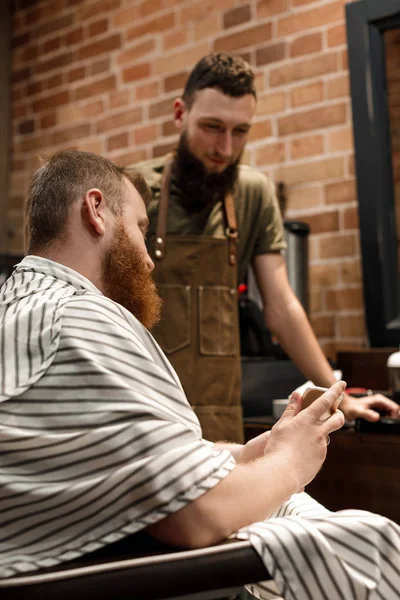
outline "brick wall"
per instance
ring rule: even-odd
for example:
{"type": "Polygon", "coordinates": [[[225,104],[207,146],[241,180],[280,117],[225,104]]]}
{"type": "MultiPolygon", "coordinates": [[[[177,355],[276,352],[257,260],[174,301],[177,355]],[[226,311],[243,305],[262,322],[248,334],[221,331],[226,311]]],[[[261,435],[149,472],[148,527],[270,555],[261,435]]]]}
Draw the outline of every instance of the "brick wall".
{"type": "Polygon", "coordinates": [[[310,224],[311,321],[326,353],[331,357],[337,348],[365,344],[365,338],[354,169],[344,10],[344,0],[14,0],[12,87],[13,133],[11,192],[7,214],[9,251],[22,251],[22,206],[29,179],[38,162],[37,155],[60,148],[70,147],[97,152],[123,164],[163,154],[175,144],[176,136],[171,116],[172,101],[180,92],[189,69],[203,55],[216,49],[241,53],[256,70],[259,99],[257,115],[244,160],[287,186],[287,217],[303,220],[310,224]]]}

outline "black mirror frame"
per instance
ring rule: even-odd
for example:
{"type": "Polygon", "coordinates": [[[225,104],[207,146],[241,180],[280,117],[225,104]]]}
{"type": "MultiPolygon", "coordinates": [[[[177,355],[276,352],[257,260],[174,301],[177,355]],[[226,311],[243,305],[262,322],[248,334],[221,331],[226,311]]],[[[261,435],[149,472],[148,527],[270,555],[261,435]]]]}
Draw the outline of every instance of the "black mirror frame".
{"type": "Polygon", "coordinates": [[[385,51],[383,33],[387,30],[400,26],[400,0],[360,0],[346,5],[346,16],[349,65],[355,151],[355,161],[364,285],[364,294],[367,328],[370,347],[394,347],[400,344],[400,279],[397,252],[397,240],[394,190],[385,63],[385,51]]]}

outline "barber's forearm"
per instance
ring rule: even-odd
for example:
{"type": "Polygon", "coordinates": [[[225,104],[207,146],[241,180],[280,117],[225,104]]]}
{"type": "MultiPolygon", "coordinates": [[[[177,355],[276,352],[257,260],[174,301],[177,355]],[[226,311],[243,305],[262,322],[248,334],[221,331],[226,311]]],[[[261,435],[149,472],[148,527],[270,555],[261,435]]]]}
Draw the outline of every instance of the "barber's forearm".
{"type": "Polygon", "coordinates": [[[335,379],[331,367],[321,349],[305,313],[300,303],[296,302],[291,305],[283,312],[278,316],[271,317],[265,309],[264,316],[267,326],[274,334],[283,348],[290,358],[307,379],[311,380],[316,385],[328,387],[334,383],[335,379]]]}

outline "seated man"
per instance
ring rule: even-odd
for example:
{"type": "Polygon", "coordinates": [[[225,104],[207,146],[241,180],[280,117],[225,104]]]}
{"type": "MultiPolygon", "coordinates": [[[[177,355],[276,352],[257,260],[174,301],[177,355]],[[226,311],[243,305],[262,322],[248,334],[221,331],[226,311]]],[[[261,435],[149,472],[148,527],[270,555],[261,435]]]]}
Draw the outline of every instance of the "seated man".
{"type": "Polygon", "coordinates": [[[360,598],[372,589],[388,600],[400,587],[398,560],[400,548],[400,528],[383,517],[362,512],[330,513],[301,491],[315,476],[325,459],[329,434],[342,426],[345,417],[339,410],[320,420],[346,387],[341,381],[302,412],[300,395],[294,393],[284,414],[272,430],[242,446],[225,443],[213,444],[203,439],[199,422],[186,399],[177,376],[147,329],[157,321],[161,304],[151,277],[153,264],[146,251],[145,238],[148,223],[144,201],[147,191],[142,178],[96,155],[77,151],[64,151],[56,154],[35,173],[26,204],[26,237],[29,255],[19,264],[0,292],[0,470],[0,576],[6,577],[77,558],[141,530],[168,544],[192,548],[214,544],[233,534],[250,539],[276,581],[276,594],[298,598],[360,598]]]}

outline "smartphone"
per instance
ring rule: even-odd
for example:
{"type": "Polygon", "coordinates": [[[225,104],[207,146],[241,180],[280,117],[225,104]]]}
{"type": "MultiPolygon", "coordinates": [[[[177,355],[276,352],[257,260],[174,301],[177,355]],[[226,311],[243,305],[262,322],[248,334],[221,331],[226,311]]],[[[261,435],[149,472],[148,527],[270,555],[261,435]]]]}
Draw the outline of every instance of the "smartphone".
{"type": "MultiPolygon", "coordinates": [[[[303,394],[302,399],[302,409],[307,408],[311,404],[319,397],[329,389],[329,388],[314,386],[306,389],[303,394]]],[[[336,411],[344,397],[343,392],[337,399],[332,406],[330,410],[330,415],[328,412],[321,416],[321,420],[327,418],[336,411]]]]}

